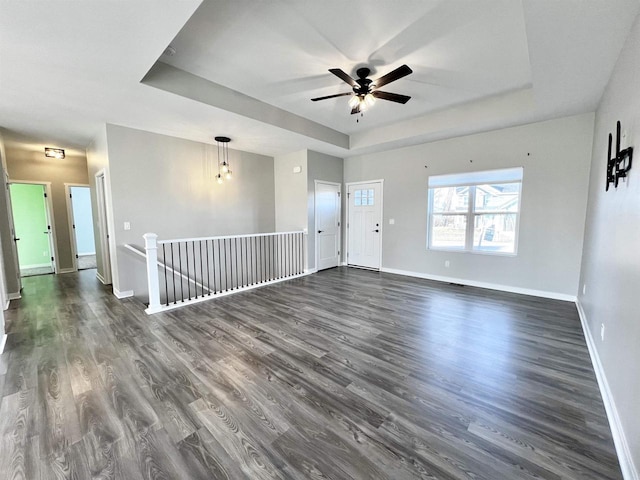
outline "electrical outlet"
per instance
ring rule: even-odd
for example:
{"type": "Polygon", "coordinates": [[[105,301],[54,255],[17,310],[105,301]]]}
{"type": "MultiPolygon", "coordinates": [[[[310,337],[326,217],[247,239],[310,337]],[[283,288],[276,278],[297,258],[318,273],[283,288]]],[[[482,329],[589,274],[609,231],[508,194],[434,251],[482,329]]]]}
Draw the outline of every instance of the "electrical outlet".
{"type": "Polygon", "coordinates": [[[586,295],[586,284],[583,284],[582,294],[585,295],[586,295]]]}
{"type": "Polygon", "coordinates": [[[601,341],[604,341],[605,331],[605,325],[603,322],[601,325],[600,333],[601,337],[601,341]]]}
{"type": "Polygon", "coordinates": [[[131,228],[130,222],[124,222],[124,230],[130,230],[131,228]]]}
{"type": "Polygon", "coordinates": [[[449,268],[450,266],[450,262],[449,260],[445,260],[444,264],[446,268],[449,268]]]}
{"type": "Polygon", "coordinates": [[[389,223],[390,225],[394,225],[395,223],[395,219],[391,218],[390,220],[389,218],[389,223]]]}

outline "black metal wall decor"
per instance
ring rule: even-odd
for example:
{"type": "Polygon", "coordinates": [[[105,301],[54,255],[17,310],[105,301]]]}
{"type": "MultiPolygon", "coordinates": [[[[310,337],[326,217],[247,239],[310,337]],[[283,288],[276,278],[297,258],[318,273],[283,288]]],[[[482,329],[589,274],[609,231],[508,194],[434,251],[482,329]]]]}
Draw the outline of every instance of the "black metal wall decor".
{"type": "Polygon", "coordinates": [[[628,147],[621,151],[620,147],[621,125],[619,120],[617,124],[615,157],[612,157],[612,135],[609,133],[608,146],[608,155],[606,175],[606,191],[608,191],[610,184],[614,184],[616,188],[618,187],[619,179],[626,177],[632,166],[633,147],[628,147]]]}

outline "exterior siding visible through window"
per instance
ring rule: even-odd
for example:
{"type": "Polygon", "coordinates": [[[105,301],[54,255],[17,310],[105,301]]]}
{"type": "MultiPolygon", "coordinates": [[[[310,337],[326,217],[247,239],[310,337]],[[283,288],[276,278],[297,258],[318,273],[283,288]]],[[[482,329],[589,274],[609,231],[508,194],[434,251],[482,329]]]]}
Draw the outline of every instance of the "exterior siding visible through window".
{"type": "Polygon", "coordinates": [[[465,252],[489,254],[516,255],[517,251],[522,175],[522,168],[429,177],[427,248],[435,250],[449,250],[465,252]]]}

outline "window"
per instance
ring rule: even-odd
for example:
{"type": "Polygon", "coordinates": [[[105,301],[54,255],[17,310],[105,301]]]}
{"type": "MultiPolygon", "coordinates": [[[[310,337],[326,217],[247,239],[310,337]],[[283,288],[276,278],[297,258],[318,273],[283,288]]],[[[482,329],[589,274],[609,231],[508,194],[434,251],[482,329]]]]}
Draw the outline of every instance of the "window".
{"type": "Polygon", "coordinates": [[[511,168],[500,170],[436,176],[429,177],[428,234],[427,245],[429,249],[450,250],[477,253],[500,254],[515,254],[517,250],[517,238],[521,189],[523,168],[511,168]]]}
{"type": "Polygon", "coordinates": [[[355,197],[354,202],[355,206],[374,206],[374,189],[365,189],[363,190],[355,190],[355,197]]]}

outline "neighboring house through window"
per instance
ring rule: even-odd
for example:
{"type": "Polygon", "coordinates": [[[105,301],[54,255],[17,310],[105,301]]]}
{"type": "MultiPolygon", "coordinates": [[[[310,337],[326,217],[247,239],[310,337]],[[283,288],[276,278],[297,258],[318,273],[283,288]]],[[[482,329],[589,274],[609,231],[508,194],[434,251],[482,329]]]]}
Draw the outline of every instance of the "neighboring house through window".
{"type": "Polygon", "coordinates": [[[450,250],[475,253],[516,255],[517,247],[521,189],[523,174],[523,169],[518,167],[506,169],[434,176],[429,177],[427,248],[435,250],[450,250]]]}

